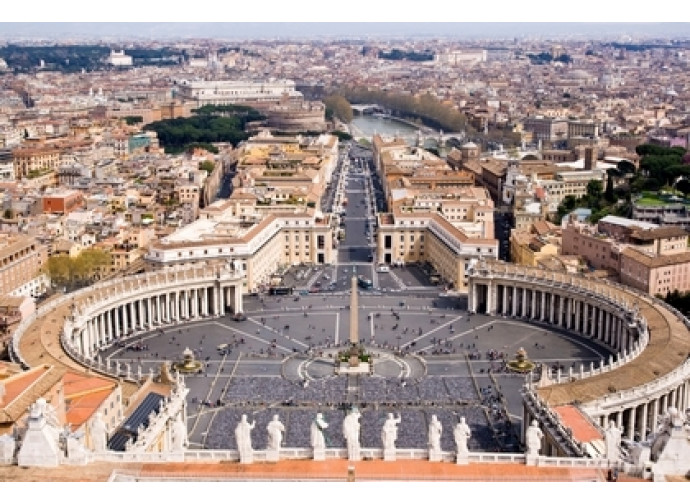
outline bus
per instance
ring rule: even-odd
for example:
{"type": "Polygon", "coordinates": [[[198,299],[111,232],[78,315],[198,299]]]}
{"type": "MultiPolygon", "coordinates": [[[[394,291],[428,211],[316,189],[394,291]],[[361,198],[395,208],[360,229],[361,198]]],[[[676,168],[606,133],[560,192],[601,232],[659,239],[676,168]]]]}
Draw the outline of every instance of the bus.
{"type": "Polygon", "coordinates": [[[360,288],[367,289],[372,289],[373,287],[373,281],[361,275],[359,276],[358,277],[358,285],[360,288]]]}
{"type": "Polygon", "coordinates": [[[269,295],[289,295],[293,293],[293,288],[289,287],[278,286],[274,286],[269,288],[269,295]]]}

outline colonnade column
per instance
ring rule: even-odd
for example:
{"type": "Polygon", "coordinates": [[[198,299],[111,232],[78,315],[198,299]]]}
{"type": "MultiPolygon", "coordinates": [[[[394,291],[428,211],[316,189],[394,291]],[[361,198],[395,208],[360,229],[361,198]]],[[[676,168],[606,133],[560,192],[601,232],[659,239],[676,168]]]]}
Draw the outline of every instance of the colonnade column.
{"type": "Polygon", "coordinates": [[[643,442],[646,440],[647,423],[648,409],[648,403],[642,403],[642,414],[640,430],[640,441],[643,442]]]}
{"type": "Polygon", "coordinates": [[[508,294],[508,288],[510,288],[506,285],[503,285],[502,305],[501,309],[503,315],[507,314],[508,294]]]}
{"type": "Polygon", "coordinates": [[[225,314],[226,303],[225,298],[226,300],[225,291],[226,287],[225,287],[221,285],[219,288],[220,314],[222,316],[226,315],[225,314]]]}
{"type": "Polygon", "coordinates": [[[604,331],[603,333],[599,335],[599,340],[602,341],[606,341],[610,332],[611,332],[611,317],[613,316],[610,312],[606,311],[606,315],[604,318],[604,331]]]}
{"type": "Polygon", "coordinates": [[[242,312],[243,312],[242,297],[242,290],[241,286],[237,286],[233,288],[234,294],[234,307],[235,313],[242,312]]]}
{"type": "Polygon", "coordinates": [[[542,290],[541,293],[541,304],[540,309],[539,320],[543,322],[545,320],[546,308],[546,292],[542,290]]]}
{"type": "Polygon", "coordinates": [[[110,343],[113,339],[113,321],[112,316],[110,312],[110,310],[108,310],[105,314],[105,318],[106,324],[108,326],[108,330],[107,339],[110,343]]]}
{"type": "Polygon", "coordinates": [[[121,306],[122,312],[122,318],[123,332],[126,336],[127,335],[130,329],[129,323],[128,310],[128,303],[126,303],[121,306]]]}
{"type": "Polygon", "coordinates": [[[650,402],[652,415],[651,416],[651,421],[652,429],[655,430],[658,422],[659,404],[659,400],[660,399],[656,398],[650,402]]]}
{"type": "Polygon", "coordinates": [[[100,347],[105,343],[106,337],[106,325],[105,314],[101,313],[98,317],[99,323],[98,346],[100,347]]]}
{"type": "Polygon", "coordinates": [[[523,287],[522,290],[522,305],[520,311],[520,316],[524,317],[526,316],[527,298],[527,289],[523,287]]]}
{"type": "Polygon", "coordinates": [[[597,308],[597,325],[599,329],[596,333],[592,335],[598,338],[601,338],[601,333],[604,332],[604,320],[606,317],[606,312],[600,308],[597,308]]]}
{"type": "Polygon", "coordinates": [[[634,441],[635,425],[635,420],[637,408],[634,406],[630,408],[629,413],[628,434],[628,438],[632,441],[634,441]]]}
{"type": "Polygon", "coordinates": [[[119,308],[114,308],[113,312],[115,335],[118,340],[121,336],[121,328],[120,315],[119,308]]]}
{"type": "Polygon", "coordinates": [[[146,320],[145,319],[145,313],[146,313],[143,299],[139,299],[138,301],[139,315],[139,324],[142,329],[144,329],[146,320]]]}
{"type": "Polygon", "coordinates": [[[517,313],[517,304],[518,300],[517,299],[518,295],[518,291],[516,286],[512,286],[512,294],[513,292],[512,299],[512,310],[511,314],[514,318],[515,317],[517,313]]]}
{"type": "Polygon", "coordinates": [[[130,316],[131,326],[133,331],[137,329],[136,309],[134,305],[136,301],[134,301],[127,304],[130,310],[130,316]]]}
{"type": "Polygon", "coordinates": [[[160,295],[155,296],[156,302],[156,316],[157,322],[160,326],[163,322],[161,311],[160,295]]]}

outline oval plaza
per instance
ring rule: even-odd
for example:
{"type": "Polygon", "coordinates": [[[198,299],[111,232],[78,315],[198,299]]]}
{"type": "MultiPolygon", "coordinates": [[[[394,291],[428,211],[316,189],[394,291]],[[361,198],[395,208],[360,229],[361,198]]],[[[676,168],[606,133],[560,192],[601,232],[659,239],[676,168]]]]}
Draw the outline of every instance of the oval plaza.
{"type": "MultiPolygon", "coordinates": [[[[518,453],[490,454],[490,460],[533,465],[614,466],[639,475],[654,473],[654,478],[688,472],[687,456],[664,456],[672,445],[675,453],[689,453],[684,412],[688,407],[688,394],[690,341],[687,320],[664,303],[618,285],[492,261],[478,261],[469,272],[468,315],[488,314],[499,319],[520,320],[538,327],[556,327],[591,340],[610,350],[610,357],[589,365],[553,370],[545,365],[526,375],[523,390],[523,440],[530,425],[536,424],[544,436],[536,457],[518,453]],[[622,435],[614,454],[606,445],[609,427],[614,424],[622,435]]],[[[86,426],[84,463],[99,460],[114,461],[209,460],[202,450],[194,450],[180,440],[178,423],[186,418],[189,403],[184,379],[171,370],[156,376],[152,369],[148,376],[138,367],[103,360],[97,352],[118,342],[175,327],[180,322],[209,319],[244,311],[242,293],[243,272],[228,266],[197,265],[192,267],[175,267],[94,286],[45,304],[16,330],[12,350],[14,358],[29,368],[39,363],[76,368],[117,380],[123,403],[139,398],[142,383],[169,382],[169,395],[161,394],[156,407],[147,412],[147,420],[136,427],[136,435],[114,451],[112,442],[118,434],[117,423],[128,418],[121,410],[110,423],[110,449],[103,452],[89,451],[91,425],[86,426]],[[37,355],[31,339],[40,338],[50,355],[37,355]]],[[[398,453],[398,457],[474,464],[486,462],[488,454],[471,452],[464,458],[448,449],[434,458],[424,446],[398,453]]],[[[281,449],[278,458],[312,458],[315,454],[308,448],[281,449]]],[[[213,458],[242,461],[235,449],[213,454],[213,458]]],[[[381,449],[362,449],[362,454],[370,459],[385,458],[381,449]]],[[[343,448],[324,451],[324,458],[349,456],[343,448]]],[[[269,461],[271,457],[257,448],[251,462],[269,461]]],[[[28,420],[40,425],[41,408],[34,408],[36,417],[28,420]]],[[[57,458],[58,463],[70,463],[70,452],[57,458]]],[[[28,437],[18,447],[19,459],[28,437]]],[[[24,456],[24,465],[36,459],[24,456]]]]}

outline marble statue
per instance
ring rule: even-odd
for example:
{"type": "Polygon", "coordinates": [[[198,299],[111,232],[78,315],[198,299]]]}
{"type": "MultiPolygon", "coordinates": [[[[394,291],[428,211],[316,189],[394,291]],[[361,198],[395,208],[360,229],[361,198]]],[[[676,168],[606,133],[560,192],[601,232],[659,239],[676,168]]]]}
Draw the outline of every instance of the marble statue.
{"type": "Polygon", "coordinates": [[[324,431],[328,426],[323,417],[323,413],[317,413],[317,415],[311,426],[311,434],[310,438],[312,447],[316,450],[319,449],[325,449],[325,438],[324,431]]]}
{"type": "Polygon", "coordinates": [[[107,432],[106,425],[102,418],[102,413],[97,412],[91,424],[90,430],[91,444],[94,452],[104,452],[107,448],[107,432]]]}
{"type": "Polygon", "coordinates": [[[540,428],[537,420],[533,420],[528,428],[526,432],[526,454],[529,456],[538,456],[541,448],[541,441],[544,435],[540,428]]]}
{"type": "Polygon", "coordinates": [[[172,428],[172,450],[177,452],[182,451],[188,446],[188,435],[187,428],[182,418],[182,414],[180,412],[173,423],[172,428]]]}
{"type": "Polygon", "coordinates": [[[397,425],[401,422],[401,417],[399,414],[397,418],[394,417],[393,413],[389,413],[387,418],[383,426],[382,431],[382,439],[384,450],[395,450],[395,442],[397,439],[397,435],[398,429],[397,425]]]}
{"type": "Polygon", "coordinates": [[[466,423],[465,417],[461,417],[459,422],[456,426],[454,430],[454,439],[456,444],[456,448],[458,453],[468,453],[468,441],[471,436],[471,431],[469,427],[466,423]]]}
{"type": "Polygon", "coordinates": [[[285,430],[283,423],[279,419],[279,417],[276,413],[271,421],[267,424],[268,440],[267,450],[277,451],[280,449],[283,439],[283,434],[285,430]]]}
{"type": "Polygon", "coordinates": [[[235,435],[241,463],[251,463],[253,459],[253,451],[251,443],[251,430],[253,430],[255,426],[255,420],[250,424],[247,420],[247,415],[243,414],[240,421],[235,429],[235,435]]]}
{"type": "Polygon", "coordinates": [[[349,460],[356,461],[360,459],[360,420],[361,414],[357,408],[353,408],[344,419],[343,424],[343,435],[346,441],[349,460]]]}
{"type": "Polygon", "coordinates": [[[440,444],[442,431],[442,423],[438,420],[436,415],[432,415],[428,430],[428,441],[430,450],[440,452],[441,448],[440,444]]]}
{"type": "Polygon", "coordinates": [[[619,447],[621,442],[622,432],[616,425],[615,421],[611,420],[609,423],[609,427],[606,429],[604,438],[605,440],[606,458],[610,460],[617,460],[619,457],[619,447]]]}

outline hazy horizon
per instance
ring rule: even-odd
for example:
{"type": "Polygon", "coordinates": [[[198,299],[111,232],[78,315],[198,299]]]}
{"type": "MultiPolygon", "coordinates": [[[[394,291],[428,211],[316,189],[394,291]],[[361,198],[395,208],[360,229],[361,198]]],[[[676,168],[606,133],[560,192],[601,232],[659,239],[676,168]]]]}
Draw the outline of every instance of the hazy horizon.
{"type": "Polygon", "coordinates": [[[678,22],[623,23],[605,22],[534,22],[371,22],[365,23],[343,22],[188,22],[66,22],[44,23],[22,22],[0,22],[0,40],[50,40],[59,41],[67,39],[101,39],[179,40],[197,38],[234,40],[245,39],[348,39],[443,38],[466,39],[518,39],[530,38],[610,40],[633,39],[690,39],[690,23],[678,22]]]}

